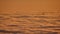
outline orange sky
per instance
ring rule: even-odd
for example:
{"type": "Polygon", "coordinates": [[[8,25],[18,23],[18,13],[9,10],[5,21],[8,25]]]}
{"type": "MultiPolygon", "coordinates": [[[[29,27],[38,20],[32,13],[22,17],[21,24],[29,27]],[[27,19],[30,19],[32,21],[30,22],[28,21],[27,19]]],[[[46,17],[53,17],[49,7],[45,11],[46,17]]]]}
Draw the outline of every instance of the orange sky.
{"type": "Polygon", "coordinates": [[[40,12],[46,11],[50,11],[50,12],[59,10],[60,12],[60,0],[0,0],[0,12],[4,12],[5,13],[6,12],[8,13],[11,12],[13,13],[17,11],[21,12],[19,11],[23,12],[23,11],[27,12],[28,11],[33,12],[37,11],[38,12],[42,11],[40,12]]]}

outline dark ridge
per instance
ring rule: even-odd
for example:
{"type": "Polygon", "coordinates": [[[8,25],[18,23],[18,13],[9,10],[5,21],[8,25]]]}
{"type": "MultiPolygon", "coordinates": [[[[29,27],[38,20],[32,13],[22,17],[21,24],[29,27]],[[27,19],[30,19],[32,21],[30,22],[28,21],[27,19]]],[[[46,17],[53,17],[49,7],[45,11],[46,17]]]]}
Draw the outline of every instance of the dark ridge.
{"type": "Polygon", "coordinates": [[[35,34],[58,34],[58,32],[54,32],[48,31],[36,30],[28,30],[34,33],[35,34]]]}
{"type": "Polygon", "coordinates": [[[35,34],[41,34],[45,32],[46,31],[38,30],[29,30],[29,31],[34,33],[35,34]]]}
{"type": "Polygon", "coordinates": [[[25,34],[23,33],[12,33],[15,34],[25,34]]]}
{"type": "Polygon", "coordinates": [[[36,18],[49,18],[46,16],[33,16],[36,18]]]}
{"type": "Polygon", "coordinates": [[[0,16],[0,20],[4,20],[9,19],[11,18],[4,18],[4,16],[0,16]]]}
{"type": "Polygon", "coordinates": [[[60,20],[55,20],[56,22],[60,22],[60,20]]]}
{"type": "Polygon", "coordinates": [[[0,30],[0,32],[7,33],[24,33],[21,31],[12,31],[0,30]]]}
{"type": "Polygon", "coordinates": [[[9,14],[0,14],[1,15],[11,15],[9,14]]]}
{"type": "Polygon", "coordinates": [[[52,31],[48,31],[40,30],[28,30],[31,32],[50,32],[52,31]]]}
{"type": "Polygon", "coordinates": [[[27,22],[25,21],[15,21],[18,22],[27,22]]]}
{"type": "Polygon", "coordinates": [[[6,25],[9,26],[14,27],[18,27],[18,25],[6,25]]]}
{"type": "Polygon", "coordinates": [[[58,34],[58,32],[49,32],[46,34],[58,34]]]}
{"type": "Polygon", "coordinates": [[[4,20],[9,19],[11,18],[0,18],[0,20],[4,20]]]}
{"type": "Polygon", "coordinates": [[[39,20],[38,20],[26,19],[29,21],[34,22],[38,22],[43,23],[44,22],[48,22],[48,21],[43,19],[39,20]]]}
{"type": "Polygon", "coordinates": [[[0,18],[0,20],[5,20],[5,18],[0,18]]]}
{"type": "Polygon", "coordinates": [[[18,18],[31,18],[31,16],[11,16],[9,17],[18,18]]]}
{"type": "Polygon", "coordinates": [[[3,18],[3,16],[0,16],[0,18],[3,18]]]}
{"type": "Polygon", "coordinates": [[[56,28],[58,29],[54,29],[52,30],[56,30],[60,31],[60,29],[56,28]]]}
{"type": "Polygon", "coordinates": [[[60,28],[60,26],[41,26],[41,28],[60,28]]]}
{"type": "Polygon", "coordinates": [[[34,32],[34,34],[58,34],[58,32],[34,32]]]}
{"type": "Polygon", "coordinates": [[[0,20],[4,20],[4,16],[0,16],[0,20]]]}

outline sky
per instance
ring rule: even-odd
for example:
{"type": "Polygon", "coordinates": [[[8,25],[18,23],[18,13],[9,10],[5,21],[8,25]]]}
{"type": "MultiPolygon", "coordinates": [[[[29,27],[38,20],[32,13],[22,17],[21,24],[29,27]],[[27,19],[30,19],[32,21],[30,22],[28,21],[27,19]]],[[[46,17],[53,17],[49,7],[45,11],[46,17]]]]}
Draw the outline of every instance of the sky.
{"type": "Polygon", "coordinates": [[[29,12],[34,13],[38,12],[36,13],[41,12],[55,12],[60,11],[60,0],[0,0],[0,13],[11,13],[9,12],[13,13],[17,13],[15,12],[20,13],[22,12],[23,13],[27,12],[25,13],[29,12]]]}

